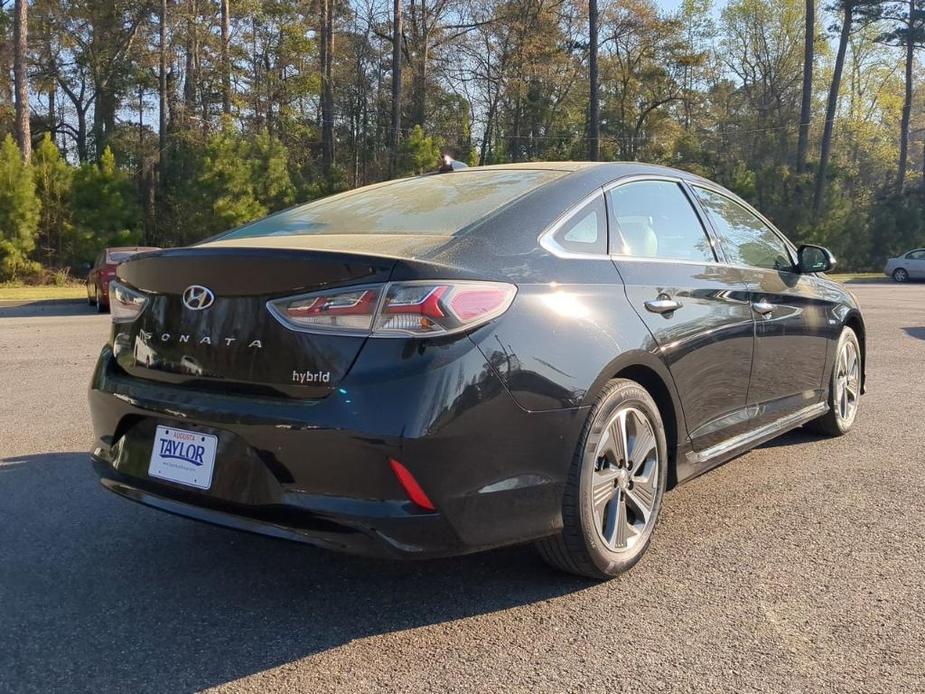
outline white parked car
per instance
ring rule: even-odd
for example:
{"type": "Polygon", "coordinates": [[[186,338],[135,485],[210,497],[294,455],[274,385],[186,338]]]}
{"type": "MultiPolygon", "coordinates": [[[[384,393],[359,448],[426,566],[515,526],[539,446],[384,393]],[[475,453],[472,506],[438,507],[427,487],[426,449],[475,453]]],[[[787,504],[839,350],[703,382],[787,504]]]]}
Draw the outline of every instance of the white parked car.
{"type": "Polygon", "coordinates": [[[897,282],[904,282],[910,279],[918,279],[925,278],[925,248],[922,248],[913,250],[894,258],[888,260],[884,269],[885,274],[892,277],[897,282]]]}

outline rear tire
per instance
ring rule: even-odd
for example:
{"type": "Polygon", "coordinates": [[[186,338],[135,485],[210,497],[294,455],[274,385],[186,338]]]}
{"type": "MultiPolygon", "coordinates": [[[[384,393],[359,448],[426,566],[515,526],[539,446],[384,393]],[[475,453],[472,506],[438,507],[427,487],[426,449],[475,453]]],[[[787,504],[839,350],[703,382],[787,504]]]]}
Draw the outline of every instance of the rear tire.
{"type": "Polygon", "coordinates": [[[95,299],[96,309],[97,313],[101,314],[106,313],[107,310],[103,303],[99,286],[95,287],[95,299]]]}
{"type": "Polygon", "coordinates": [[[898,268],[892,272],[892,277],[896,283],[903,283],[909,280],[909,276],[908,271],[903,268],[898,268]]]}
{"type": "Polygon", "coordinates": [[[831,375],[828,399],[829,412],[805,426],[812,431],[830,437],[837,437],[846,434],[852,427],[858,413],[862,384],[862,366],[859,342],[852,328],[845,326],[842,331],[836,349],[831,375]]]}
{"type": "Polygon", "coordinates": [[[649,544],[658,516],[666,485],[668,460],[665,431],[657,405],[647,391],[636,382],[618,378],[607,383],[591,408],[572,462],[563,497],[563,530],[557,535],[536,542],[540,555],[552,566],[567,572],[599,580],[608,580],[630,569],[642,556],[649,544]]]}

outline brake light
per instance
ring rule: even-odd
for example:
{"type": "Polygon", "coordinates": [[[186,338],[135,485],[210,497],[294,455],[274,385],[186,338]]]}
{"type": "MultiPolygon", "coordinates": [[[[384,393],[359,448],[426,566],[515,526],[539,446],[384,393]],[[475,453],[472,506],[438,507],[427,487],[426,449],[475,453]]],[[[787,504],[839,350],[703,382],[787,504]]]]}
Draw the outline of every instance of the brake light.
{"type": "Polygon", "coordinates": [[[311,332],[333,332],[344,334],[370,335],[374,337],[436,336],[460,332],[480,325],[504,313],[509,307],[516,293],[516,287],[505,283],[458,281],[419,281],[393,283],[331,290],[271,301],[267,305],[272,314],[289,328],[311,332]]]}
{"type": "Polygon", "coordinates": [[[139,291],[129,288],[116,280],[111,280],[108,285],[109,291],[109,303],[112,323],[121,323],[133,321],[141,312],[147,303],[147,297],[139,291]]]}

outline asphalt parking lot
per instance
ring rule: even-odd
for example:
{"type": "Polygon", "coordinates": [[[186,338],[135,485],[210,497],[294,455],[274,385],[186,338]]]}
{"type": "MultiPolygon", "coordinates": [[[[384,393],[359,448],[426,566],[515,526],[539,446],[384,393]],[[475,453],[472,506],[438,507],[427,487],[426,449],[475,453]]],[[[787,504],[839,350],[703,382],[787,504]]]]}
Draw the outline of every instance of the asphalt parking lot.
{"type": "Polygon", "coordinates": [[[118,499],[99,486],[87,461],[90,432],[85,390],[109,321],[80,306],[0,309],[0,691],[190,691],[214,687],[230,691],[586,692],[719,691],[756,692],[923,692],[925,683],[925,285],[854,285],[868,324],[869,384],[854,432],[838,440],[821,440],[796,431],[668,493],[654,542],[644,560],[625,577],[600,585],[547,570],[530,548],[513,548],[452,560],[410,564],[358,559],[186,521],[118,499]]]}

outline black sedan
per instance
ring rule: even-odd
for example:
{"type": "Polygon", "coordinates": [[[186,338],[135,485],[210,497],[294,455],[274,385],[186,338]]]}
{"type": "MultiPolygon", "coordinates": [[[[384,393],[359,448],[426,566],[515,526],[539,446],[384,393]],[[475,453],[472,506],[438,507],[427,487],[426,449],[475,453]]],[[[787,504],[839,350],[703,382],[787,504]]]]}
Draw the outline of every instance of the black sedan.
{"type": "Polygon", "coordinates": [[[824,276],[835,260],[820,246],[795,247],[755,210],[727,190],[697,176],[661,167],[627,163],[534,163],[464,169],[370,186],[293,208],[191,247],[147,253],[122,263],[111,286],[112,333],[95,370],[89,395],[96,438],[92,459],[105,487],[127,498],[192,518],[357,553],[403,557],[451,555],[532,540],[555,567],[595,578],[610,578],[634,565],[650,542],[665,490],[801,424],[833,437],[850,430],[864,383],[865,333],[863,318],[850,292],[824,276]]]}

